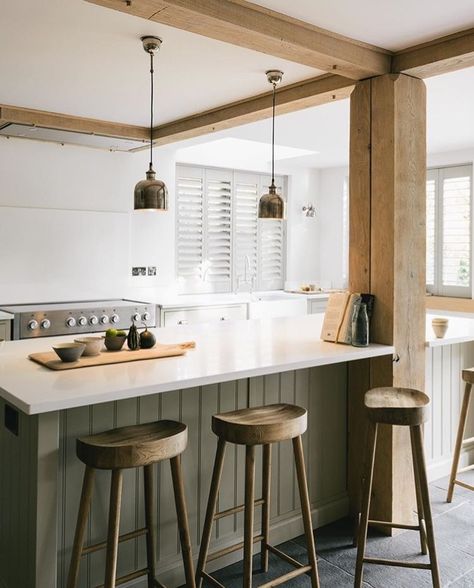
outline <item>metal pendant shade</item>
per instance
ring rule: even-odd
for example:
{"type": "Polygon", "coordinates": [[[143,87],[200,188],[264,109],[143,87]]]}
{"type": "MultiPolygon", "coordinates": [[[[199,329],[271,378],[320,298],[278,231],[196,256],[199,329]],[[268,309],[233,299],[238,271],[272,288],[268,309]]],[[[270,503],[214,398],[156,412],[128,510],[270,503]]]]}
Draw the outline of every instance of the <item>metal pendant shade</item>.
{"type": "Polygon", "coordinates": [[[134,192],[134,210],[153,210],[164,211],[168,209],[168,193],[166,185],[162,180],[156,179],[156,173],[153,168],[153,125],[154,73],[153,60],[155,52],[160,48],[162,42],[160,38],[151,36],[141,37],[144,49],[150,56],[151,93],[150,108],[150,159],[149,168],[146,174],[146,179],[140,181],[136,184],[134,192]]]}
{"type": "Polygon", "coordinates": [[[258,218],[263,219],[285,219],[285,211],[284,202],[280,195],[277,194],[277,190],[275,185],[274,172],[274,163],[275,159],[274,154],[275,117],[275,103],[276,85],[282,81],[283,72],[276,70],[270,70],[266,72],[268,82],[272,84],[273,89],[272,100],[272,178],[268,193],[263,194],[259,200],[258,213],[258,218]]]}

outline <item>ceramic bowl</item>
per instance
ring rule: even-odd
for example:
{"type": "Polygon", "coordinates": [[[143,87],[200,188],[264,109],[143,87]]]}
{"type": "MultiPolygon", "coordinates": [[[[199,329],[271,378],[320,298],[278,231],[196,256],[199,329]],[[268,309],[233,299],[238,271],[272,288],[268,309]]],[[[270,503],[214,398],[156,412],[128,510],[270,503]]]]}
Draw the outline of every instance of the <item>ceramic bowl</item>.
{"type": "Polygon", "coordinates": [[[433,318],[432,321],[432,327],[435,334],[437,338],[443,338],[445,335],[447,331],[449,324],[449,323],[448,319],[444,318],[433,318]]]}
{"type": "Polygon", "coordinates": [[[74,362],[78,360],[84,352],[86,345],[82,343],[64,343],[53,346],[53,349],[63,362],[74,362]]]}
{"type": "Polygon", "coordinates": [[[83,338],[78,338],[74,340],[77,343],[85,344],[85,348],[82,356],[96,356],[100,354],[101,347],[103,342],[101,337],[81,337],[83,338]]]}
{"type": "Polygon", "coordinates": [[[117,336],[105,337],[104,342],[106,348],[110,351],[117,351],[121,350],[127,337],[126,335],[115,335],[117,336]]]}

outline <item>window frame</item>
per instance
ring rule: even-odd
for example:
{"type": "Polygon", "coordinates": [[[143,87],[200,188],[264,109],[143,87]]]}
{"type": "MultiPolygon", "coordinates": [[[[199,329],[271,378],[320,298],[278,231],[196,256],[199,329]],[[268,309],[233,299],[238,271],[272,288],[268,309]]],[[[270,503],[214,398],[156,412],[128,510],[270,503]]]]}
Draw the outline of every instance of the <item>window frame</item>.
{"type": "Polygon", "coordinates": [[[434,210],[435,214],[434,233],[434,275],[433,284],[426,284],[426,291],[431,294],[436,296],[466,298],[472,298],[474,241],[473,234],[474,221],[473,190],[473,167],[472,163],[457,164],[437,166],[427,168],[426,187],[430,179],[434,179],[435,191],[435,201],[434,210]],[[455,286],[443,284],[443,231],[444,227],[443,208],[443,183],[446,178],[463,176],[468,175],[470,179],[470,207],[469,230],[470,247],[469,272],[469,286],[455,286]]]}
{"type": "MultiPolygon", "coordinates": [[[[250,284],[246,284],[237,276],[236,247],[237,240],[235,236],[236,224],[235,212],[236,186],[240,177],[256,178],[257,190],[260,195],[267,191],[271,181],[271,174],[254,171],[184,163],[177,162],[175,186],[176,195],[175,234],[175,276],[180,293],[184,294],[248,292],[252,289],[250,284]],[[224,287],[209,281],[200,279],[182,279],[179,274],[179,258],[178,249],[180,216],[179,211],[179,168],[185,168],[192,171],[192,176],[201,176],[203,195],[203,210],[207,201],[206,190],[206,173],[228,175],[231,183],[231,241],[230,260],[231,274],[230,283],[224,287]]],[[[274,290],[283,289],[287,272],[287,222],[283,219],[282,224],[281,279],[281,287],[272,289],[274,290]]],[[[254,291],[262,290],[261,257],[261,222],[271,222],[257,218],[257,274],[253,289],[254,291]]],[[[280,174],[275,176],[275,182],[286,205],[287,204],[288,176],[280,174]]],[[[207,215],[203,214],[202,228],[203,232],[203,259],[206,259],[206,247],[207,215]]],[[[272,290],[270,287],[264,290],[272,290]]]]}

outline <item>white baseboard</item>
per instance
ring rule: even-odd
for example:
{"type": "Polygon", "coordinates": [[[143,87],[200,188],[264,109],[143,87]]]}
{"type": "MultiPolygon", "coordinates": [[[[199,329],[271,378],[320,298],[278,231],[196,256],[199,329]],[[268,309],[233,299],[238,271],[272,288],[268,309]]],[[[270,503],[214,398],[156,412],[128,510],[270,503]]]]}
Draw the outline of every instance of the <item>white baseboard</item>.
{"type": "MultiPolygon", "coordinates": [[[[449,475],[451,470],[452,460],[452,456],[427,464],[427,471],[428,481],[431,482],[449,475]]],[[[470,445],[463,449],[460,457],[459,468],[465,467],[474,463],[474,445],[470,445]]]]}
{"type": "MultiPolygon", "coordinates": [[[[347,493],[345,493],[324,504],[313,505],[312,511],[313,528],[321,527],[344,517],[349,513],[349,501],[347,493]]],[[[270,536],[272,545],[276,545],[299,536],[303,533],[303,525],[300,511],[296,511],[288,516],[282,517],[272,522],[270,536]]],[[[159,562],[157,578],[170,588],[184,585],[184,573],[181,559],[175,557],[171,560],[159,562]]],[[[237,551],[214,562],[208,566],[207,570],[211,572],[241,560],[242,553],[237,551]]],[[[123,588],[146,588],[146,578],[123,584],[123,588]]],[[[226,542],[221,542],[218,548],[224,548],[236,542],[235,536],[226,542]]],[[[194,562],[196,563],[198,553],[194,553],[194,562]]]]}

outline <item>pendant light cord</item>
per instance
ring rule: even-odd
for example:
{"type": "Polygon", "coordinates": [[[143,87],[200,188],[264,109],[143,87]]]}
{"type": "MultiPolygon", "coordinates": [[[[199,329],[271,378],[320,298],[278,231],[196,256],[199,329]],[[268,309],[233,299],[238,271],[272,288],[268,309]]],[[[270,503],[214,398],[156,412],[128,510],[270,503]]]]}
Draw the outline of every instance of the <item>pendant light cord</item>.
{"type": "Polygon", "coordinates": [[[154,101],[154,59],[153,51],[150,51],[150,66],[151,88],[150,113],[150,164],[149,166],[150,172],[153,168],[153,127],[154,107],[153,109],[154,101]]]}
{"type": "Polygon", "coordinates": [[[272,105],[272,187],[274,184],[274,147],[275,125],[275,97],[276,85],[273,81],[272,86],[273,86],[272,105]]]}

